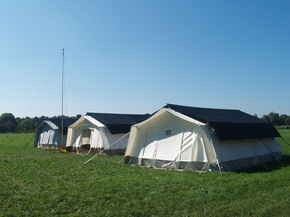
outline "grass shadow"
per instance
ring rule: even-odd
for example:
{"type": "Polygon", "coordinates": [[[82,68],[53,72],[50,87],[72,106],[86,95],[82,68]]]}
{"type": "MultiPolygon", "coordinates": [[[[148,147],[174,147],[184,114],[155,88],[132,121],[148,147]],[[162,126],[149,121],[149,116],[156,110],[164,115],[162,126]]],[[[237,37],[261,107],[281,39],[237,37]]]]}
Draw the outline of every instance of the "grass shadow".
{"type": "Polygon", "coordinates": [[[282,159],[279,162],[275,160],[273,162],[267,163],[265,164],[267,168],[266,168],[262,165],[260,165],[253,167],[240,170],[234,172],[239,173],[247,173],[270,172],[276,170],[282,169],[282,168],[290,166],[290,155],[286,155],[284,154],[282,159]]]}

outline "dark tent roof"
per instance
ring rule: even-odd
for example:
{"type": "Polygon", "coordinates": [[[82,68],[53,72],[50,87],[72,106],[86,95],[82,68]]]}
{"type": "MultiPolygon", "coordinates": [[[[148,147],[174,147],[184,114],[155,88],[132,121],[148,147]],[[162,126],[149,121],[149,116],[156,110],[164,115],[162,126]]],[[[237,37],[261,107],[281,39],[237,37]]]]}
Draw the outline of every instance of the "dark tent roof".
{"type": "Polygon", "coordinates": [[[93,113],[89,112],[85,115],[89,115],[103,124],[107,126],[107,127],[113,135],[114,134],[126,133],[130,132],[131,125],[141,122],[151,116],[148,114],[121,114],[101,113],[93,113]]]}
{"type": "MultiPolygon", "coordinates": [[[[64,118],[63,123],[63,128],[64,134],[67,134],[67,130],[69,126],[75,122],[76,122],[77,119],[72,119],[64,118]]],[[[50,118],[49,121],[50,121],[55,124],[55,125],[61,129],[62,123],[62,119],[60,118],[50,118]]]]}
{"type": "Polygon", "coordinates": [[[214,129],[218,136],[220,140],[250,139],[251,138],[265,138],[280,137],[280,135],[277,131],[272,123],[263,120],[243,112],[239,110],[221,109],[201,108],[184,106],[171,104],[167,104],[164,108],[169,108],[201,122],[207,124],[214,129]]]}
{"type": "MultiPolygon", "coordinates": [[[[66,128],[75,122],[76,122],[77,119],[70,119],[64,118],[63,123],[64,129],[66,126],[66,128]]],[[[52,118],[48,120],[50,121],[60,128],[61,128],[62,124],[61,125],[62,121],[61,118],[52,118]]]]}

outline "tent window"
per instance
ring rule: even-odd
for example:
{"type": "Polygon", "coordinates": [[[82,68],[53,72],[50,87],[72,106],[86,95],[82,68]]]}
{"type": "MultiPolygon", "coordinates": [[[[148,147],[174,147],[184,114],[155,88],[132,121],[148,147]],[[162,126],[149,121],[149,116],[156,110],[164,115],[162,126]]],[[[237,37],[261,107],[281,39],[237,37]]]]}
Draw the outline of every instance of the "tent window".
{"type": "Polygon", "coordinates": [[[170,134],[171,136],[171,130],[167,130],[166,129],[165,134],[169,136],[170,134]]]}

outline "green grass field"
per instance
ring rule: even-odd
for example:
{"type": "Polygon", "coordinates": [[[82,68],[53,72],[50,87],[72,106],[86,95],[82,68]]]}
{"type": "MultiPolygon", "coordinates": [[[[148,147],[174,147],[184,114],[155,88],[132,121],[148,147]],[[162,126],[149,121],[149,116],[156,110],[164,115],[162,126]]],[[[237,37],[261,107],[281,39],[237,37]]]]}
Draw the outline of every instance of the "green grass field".
{"type": "MultiPolygon", "coordinates": [[[[33,134],[0,134],[0,216],[119,216],[230,216],[290,216],[290,162],[286,161],[272,166],[267,170],[258,168],[238,173],[233,172],[221,173],[202,173],[187,171],[158,170],[136,166],[124,165],[121,156],[99,156],[86,165],[82,163],[91,156],[80,156],[73,153],[62,153],[42,150],[32,147],[33,139],[33,134]]],[[[280,130],[281,134],[290,142],[290,130],[280,130]]],[[[290,147],[281,142],[283,151],[290,154],[290,147]]]]}

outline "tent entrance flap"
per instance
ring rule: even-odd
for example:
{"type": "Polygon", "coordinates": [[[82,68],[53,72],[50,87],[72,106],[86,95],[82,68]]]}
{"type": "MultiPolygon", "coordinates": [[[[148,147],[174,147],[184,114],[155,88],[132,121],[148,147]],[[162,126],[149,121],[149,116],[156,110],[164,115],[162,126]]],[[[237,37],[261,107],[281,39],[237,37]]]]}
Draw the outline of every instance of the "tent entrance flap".
{"type": "Polygon", "coordinates": [[[86,145],[90,145],[91,141],[91,129],[84,129],[82,130],[81,139],[81,146],[86,145]]]}
{"type": "Polygon", "coordinates": [[[89,129],[85,128],[87,129],[82,129],[81,133],[80,144],[79,148],[78,149],[78,153],[80,153],[84,154],[89,153],[89,152],[91,148],[91,138],[92,132],[91,134],[92,129],[89,129]]]}

